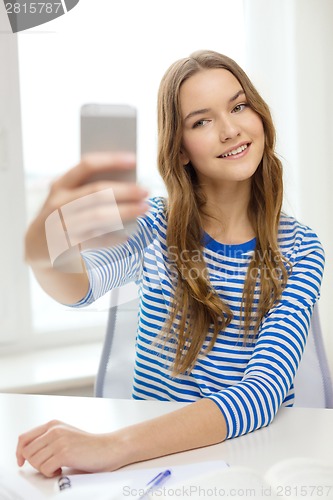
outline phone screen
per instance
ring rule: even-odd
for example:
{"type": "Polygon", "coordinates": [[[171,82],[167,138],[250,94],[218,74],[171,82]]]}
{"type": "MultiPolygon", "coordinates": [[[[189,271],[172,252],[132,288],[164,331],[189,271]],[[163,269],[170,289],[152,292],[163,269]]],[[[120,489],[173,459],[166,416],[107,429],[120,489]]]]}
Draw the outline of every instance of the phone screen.
{"type": "MultiPolygon", "coordinates": [[[[137,137],[137,117],[136,108],[130,105],[110,104],[84,104],[81,108],[81,155],[93,152],[131,152],[136,153],[137,137]]],[[[135,170],[128,171],[120,170],[102,174],[97,174],[92,180],[97,180],[103,178],[113,180],[128,182],[136,182],[136,174],[135,170]]]]}

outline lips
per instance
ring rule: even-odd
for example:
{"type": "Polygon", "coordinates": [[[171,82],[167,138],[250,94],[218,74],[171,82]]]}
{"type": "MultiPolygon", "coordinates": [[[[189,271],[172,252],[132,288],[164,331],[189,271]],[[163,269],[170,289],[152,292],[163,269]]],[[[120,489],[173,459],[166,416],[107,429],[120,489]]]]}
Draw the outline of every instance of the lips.
{"type": "Polygon", "coordinates": [[[248,151],[247,150],[251,144],[252,143],[246,143],[244,142],[240,144],[232,148],[231,148],[217,157],[220,158],[228,158],[241,155],[244,151],[248,151]]]}

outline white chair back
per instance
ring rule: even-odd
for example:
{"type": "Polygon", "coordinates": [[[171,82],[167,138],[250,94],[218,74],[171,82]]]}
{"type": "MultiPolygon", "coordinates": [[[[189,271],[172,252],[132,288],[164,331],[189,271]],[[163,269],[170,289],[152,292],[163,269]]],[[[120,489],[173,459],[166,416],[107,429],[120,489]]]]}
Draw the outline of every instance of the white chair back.
{"type": "Polygon", "coordinates": [[[313,313],[308,337],[304,352],[297,372],[294,380],[295,394],[295,399],[294,406],[301,407],[328,408],[333,408],[333,394],[332,383],[322,335],[318,306],[316,303],[313,313]]]}
{"type": "MultiPolygon", "coordinates": [[[[136,285],[130,283],[119,289],[112,290],[111,297],[111,307],[109,315],[107,329],[95,385],[95,396],[100,397],[127,399],[131,398],[135,351],[135,342],[138,318],[138,290],[136,285]]],[[[333,408],[333,392],[331,379],[323,342],[319,318],[318,306],[315,306],[308,338],[304,353],[294,381],[295,391],[295,401],[294,406],[303,407],[333,408]]]]}
{"type": "Polygon", "coordinates": [[[95,382],[95,388],[94,392],[96,397],[105,397],[121,399],[131,399],[135,353],[135,341],[137,328],[139,305],[136,285],[131,283],[119,289],[112,290],[111,295],[111,306],[108,318],[107,328],[98,370],[95,382]]]}

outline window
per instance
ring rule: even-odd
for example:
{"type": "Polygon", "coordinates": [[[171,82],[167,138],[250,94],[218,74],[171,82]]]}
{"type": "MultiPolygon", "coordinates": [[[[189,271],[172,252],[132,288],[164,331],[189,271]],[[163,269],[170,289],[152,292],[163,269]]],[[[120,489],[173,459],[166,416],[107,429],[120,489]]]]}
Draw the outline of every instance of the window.
{"type": "MultiPolygon", "coordinates": [[[[107,102],[132,104],[138,108],[138,175],[140,183],[149,188],[151,195],[164,194],[164,188],[156,170],[156,99],[159,82],[169,64],[197,49],[210,48],[228,54],[242,64],[244,56],[243,0],[210,0],[209,7],[200,0],[170,0],[165,2],[150,0],[124,0],[120,2],[80,0],[79,4],[67,14],[49,23],[15,35],[7,35],[12,40],[17,37],[18,73],[14,75],[18,82],[20,91],[24,177],[26,202],[16,203],[10,219],[6,221],[3,231],[10,230],[15,232],[11,245],[22,247],[24,220],[30,221],[45,197],[50,180],[75,164],[79,158],[79,111],[82,104],[88,102],[107,102]],[[22,221],[20,225],[12,224],[15,219],[22,221]]],[[[22,251],[10,256],[10,267],[7,281],[3,280],[1,292],[14,313],[17,337],[9,336],[17,344],[29,341],[29,345],[46,343],[75,342],[103,332],[106,319],[107,302],[102,300],[89,311],[74,311],[57,303],[44,294],[32,276],[22,264],[22,251]],[[22,310],[17,314],[17,295],[13,278],[15,269],[20,269],[27,279],[21,293],[22,310]]],[[[3,90],[0,96],[1,107],[5,106],[6,94],[3,90]]],[[[12,53],[4,63],[11,66],[15,61],[12,53]]],[[[16,123],[9,123],[9,127],[17,127],[21,116],[17,112],[16,123]]],[[[0,336],[5,340],[7,330],[2,328],[0,336]]],[[[13,100],[19,98],[12,91],[13,100]]],[[[22,171],[19,179],[23,187],[22,171]]]]}

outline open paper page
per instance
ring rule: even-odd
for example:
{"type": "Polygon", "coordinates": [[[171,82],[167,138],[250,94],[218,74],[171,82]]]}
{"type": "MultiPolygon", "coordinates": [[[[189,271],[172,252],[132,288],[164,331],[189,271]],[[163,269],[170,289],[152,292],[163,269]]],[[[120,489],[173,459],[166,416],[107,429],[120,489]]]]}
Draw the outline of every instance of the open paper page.
{"type": "MultiPolygon", "coordinates": [[[[165,493],[170,493],[173,489],[175,485],[185,481],[190,481],[203,474],[208,472],[217,474],[229,466],[223,461],[210,461],[199,463],[143,469],[123,469],[118,471],[101,473],[72,475],[67,476],[70,486],[59,493],[59,499],[85,499],[87,496],[81,497],[76,495],[75,492],[85,494],[94,492],[93,496],[94,500],[119,499],[128,499],[135,500],[140,497],[149,482],[159,473],[166,469],[171,469],[171,476],[159,489],[157,494],[160,496],[165,493]]],[[[183,498],[180,494],[179,498],[183,498]]]]}
{"type": "MultiPolygon", "coordinates": [[[[312,500],[321,498],[333,499],[333,459],[331,464],[309,458],[299,458],[295,457],[281,461],[270,467],[263,476],[249,467],[234,466],[217,472],[202,473],[192,480],[181,482],[175,485],[175,490],[181,493],[181,498],[191,498],[191,500],[202,500],[202,498],[249,498],[277,500],[282,499],[294,500],[305,499],[312,500]]],[[[158,499],[172,498],[172,494],[166,491],[163,495],[159,495],[158,499]]],[[[157,496],[153,492],[148,496],[152,500],[157,500],[157,496]]]]}

